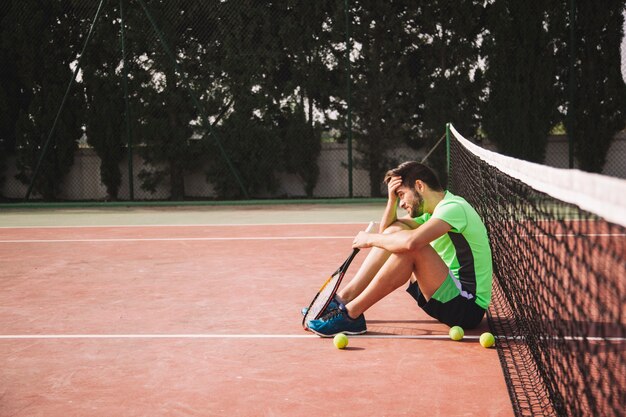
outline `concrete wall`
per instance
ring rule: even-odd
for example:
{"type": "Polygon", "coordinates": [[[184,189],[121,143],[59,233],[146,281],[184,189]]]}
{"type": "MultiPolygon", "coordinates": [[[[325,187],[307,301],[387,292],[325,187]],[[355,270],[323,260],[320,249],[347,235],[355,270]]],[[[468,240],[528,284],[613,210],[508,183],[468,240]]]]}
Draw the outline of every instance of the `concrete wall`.
{"type": "MultiPolygon", "coordinates": [[[[100,161],[93,149],[81,148],[76,155],[74,163],[62,186],[61,200],[106,200],[106,190],[100,181],[100,161]]],[[[324,143],[318,160],[320,174],[313,197],[322,198],[348,197],[348,172],[346,167],[347,149],[345,144],[324,143]]],[[[622,132],[612,144],[603,174],[626,178],[626,133],[622,132]]],[[[562,136],[549,137],[545,164],[565,169],[568,164],[568,145],[566,137],[562,136]]],[[[206,182],[204,170],[186,175],[185,180],[186,195],[190,198],[214,198],[215,194],[212,186],[206,182]]],[[[143,160],[138,156],[134,156],[134,199],[139,200],[163,200],[169,198],[169,184],[162,184],[155,194],[140,189],[141,182],[137,175],[144,166],[143,160]]],[[[267,198],[277,197],[286,198],[305,197],[303,182],[296,176],[284,173],[279,176],[281,187],[276,194],[263,196],[267,198]]],[[[24,197],[27,187],[15,179],[16,171],[14,158],[9,158],[2,193],[3,197],[19,199],[24,197]]],[[[366,170],[354,169],[353,174],[353,195],[357,197],[369,197],[369,178],[366,170]]],[[[424,154],[408,148],[398,148],[390,156],[397,161],[412,160],[420,160],[424,154]]],[[[119,195],[120,200],[129,200],[128,177],[128,163],[125,159],[120,165],[122,180],[119,195]]]]}
{"type": "MultiPolygon", "coordinates": [[[[94,150],[89,148],[80,148],[77,153],[71,170],[64,180],[62,186],[61,200],[105,200],[107,196],[106,191],[100,180],[100,161],[94,150]]],[[[314,197],[322,198],[348,197],[348,171],[346,167],[347,147],[341,144],[325,143],[322,148],[318,161],[320,173],[317,185],[314,190],[314,197]]],[[[185,175],[185,191],[188,198],[214,198],[215,194],[212,185],[206,182],[205,169],[185,175]]],[[[141,157],[135,155],[133,159],[134,185],[134,200],[163,200],[169,198],[169,184],[165,181],[154,194],[141,189],[138,174],[145,166],[141,157]]],[[[283,173],[279,175],[281,186],[275,195],[261,196],[267,198],[292,198],[305,196],[304,184],[296,175],[283,173]]],[[[5,198],[23,199],[28,187],[14,178],[17,173],[14,158],[9,158],[2,194],[5,198]]],[[[357,197],[369,197],[369,177],[365,170],[353,169],[353,195],[357,197]]],[[[119,200],[129,200],[128,173],[128,160],[123,160],[120,164],[122,180],[118,196],[119,200]]],[[[421,158],[421,153],[408,148],[399,148],[392,153],[392,157],[399,161],[421,158]]]]}
{"type": "MultiPolygon", "coordinates": [[[[620,132],[616,137],[611,146],[607,154],[607,159],[602,174],[622,178],[626,178],[626,132],[620,132]]],[[[561,135],[559,136],[551,136],[548,141],[545,162],[546,165],[560,168],[568,168],[569,159],[568,158],[569,146],[567,136],[561,135]]],[[[578,166],[574,159],[574,168],[578,166]]]]}

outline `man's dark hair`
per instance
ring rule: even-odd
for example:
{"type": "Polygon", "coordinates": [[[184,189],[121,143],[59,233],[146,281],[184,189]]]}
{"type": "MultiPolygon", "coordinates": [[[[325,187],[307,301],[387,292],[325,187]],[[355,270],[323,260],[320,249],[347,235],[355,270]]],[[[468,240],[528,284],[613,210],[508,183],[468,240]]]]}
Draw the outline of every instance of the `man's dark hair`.
{"type": "Polygon", "coordinates": [[[421,180],[430,188],[435,191],[444,191],[437,176],[433,170],[426,165],[413,161],[408,161],[401,164],[397,167],[388,171],[385,176],[384,183],[388,184],[392,177],[399,176],[402,180],[402,185],[406,187],[413,188],[417,179],[421,180]]]}

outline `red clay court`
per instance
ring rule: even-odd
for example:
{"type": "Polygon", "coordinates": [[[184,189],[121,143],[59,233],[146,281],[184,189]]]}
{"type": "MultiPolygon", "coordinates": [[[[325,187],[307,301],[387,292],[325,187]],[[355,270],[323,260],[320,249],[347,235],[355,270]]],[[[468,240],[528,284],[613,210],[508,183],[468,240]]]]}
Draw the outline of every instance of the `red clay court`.
{"type": "MultiPolygon", "coordinates": [[[[476,339],[487,327],[485,318],[480,329],[469,331],[460,343],[448,339],[448,328],[425,315],[401,289],[367,312],[368,334],[351,338],[347,349],[337,350],[330,339],[323,339],[301,330],[301,311],[325,279],[349,253],[351,239],[369,220],[379,220],[380,204],[340,205],[99,209],[5,210],[0,216],[0,304],[1,416],[299,416],[316,414],[350,416],[513,416],[513,412],[496,350],[482,348],[476,339]]],[[[348,281],[366,254],[360,253],[345,277],[348,281]]]]}

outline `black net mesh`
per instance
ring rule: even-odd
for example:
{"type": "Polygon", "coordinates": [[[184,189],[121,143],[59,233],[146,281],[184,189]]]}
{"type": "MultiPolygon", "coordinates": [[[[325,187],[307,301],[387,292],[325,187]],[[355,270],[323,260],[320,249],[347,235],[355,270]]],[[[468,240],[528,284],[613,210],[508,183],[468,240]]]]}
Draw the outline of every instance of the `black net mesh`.
{"type": "MultiPolygon", "coordinates": [[[[489,323],[497,338],[497,347],[516,414],[520,416],[554,415],[581,416],[586,415],[622,416],[626,399],[626,261],[626,231],[624,227],[554,198],[502,172],[501,168],[486,162],[467,148],[453,134],[450,140],[450,189],[467,199],[484,219],[492,245],[494,264],[494,296],[488,313],[489,323]]],[[[582,190],[588,185],[578,182],[577,187],[582,190]]],[[[620,191],[607,189],[608,193],[620,191]]]]}

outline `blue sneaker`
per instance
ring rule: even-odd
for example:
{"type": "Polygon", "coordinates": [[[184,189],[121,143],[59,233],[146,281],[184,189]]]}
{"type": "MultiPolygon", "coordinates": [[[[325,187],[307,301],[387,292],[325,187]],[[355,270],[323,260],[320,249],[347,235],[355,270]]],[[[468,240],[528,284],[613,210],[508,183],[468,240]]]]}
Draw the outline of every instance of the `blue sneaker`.
{"type": "Polygon", "coordinates": [[[332,337],[339,333],[349,334],[352,335],[365,333],[367,331],[365,319],[363,313],[355,319],[350,318],[345,305],[340,304],[338,308],[332,310],[317,320],[312,320],[307,323],[308,329],[322,337],[332,337]]]}
{"type": "MultiPolygon", "coordinates": [[[[325,315],[332,310],[333,310],[339,307],[340,302],[337,297],[337,295],[334,295],[332,299],[330,301],[328,305],[322,313],[321,316],[325,315]]],[[[302,315],[305,317],[308,311],[308,307],[303,307],[301,310],[302,315]]]]}

